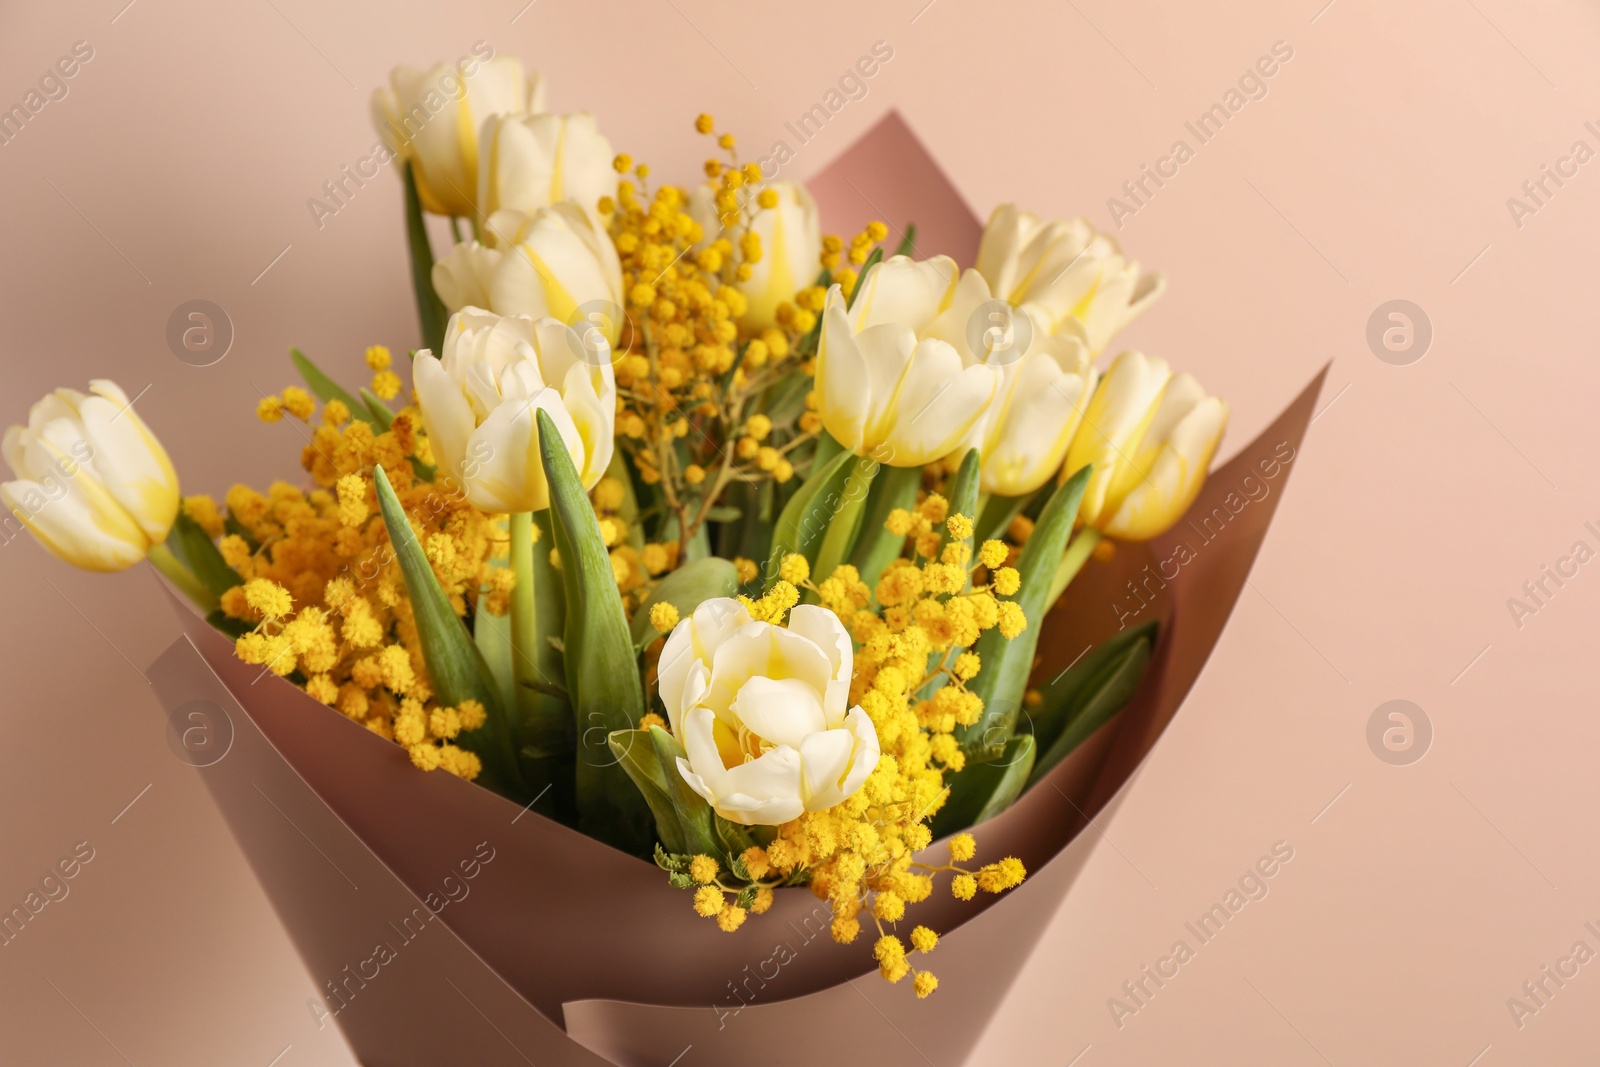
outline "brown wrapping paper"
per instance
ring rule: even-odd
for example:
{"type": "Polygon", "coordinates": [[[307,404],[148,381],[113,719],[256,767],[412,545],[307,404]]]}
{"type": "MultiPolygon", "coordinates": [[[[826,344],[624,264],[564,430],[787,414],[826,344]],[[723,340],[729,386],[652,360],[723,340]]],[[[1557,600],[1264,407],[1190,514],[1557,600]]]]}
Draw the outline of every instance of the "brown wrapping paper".
{"type": "MultiPolygon", "coordinates": [[[[1045,624],[1038,677],[1049,678],[1119,626],[1161,618],[1162,634],[1145,683],[1128,708],[979,834],[980,859],[1018,855],[1033,873],[1017,891],[962,904],[943,887],[913,915],[945,935],[930,963],[942,987],[925,1003],[875,976],[867,938],[843,947],[827,937],[827,907],[804,890],[783,891],[772,909],[729,936],[691,911],[688,893],[668,887],[663,872],[450,775],[415,771],[402,751],[277,678],[234,658],[230,642],[174,597],[186,633],[148,672],[182,746],[203,725],[201,773],[324,996],[306,1007],[324,1025],[337,1025],[370,1067],[438,1063],[690,1065],[750,1062],[860,1062],[879,1054],[915,1055],[941,1065],[962,1062],[1100,839],[1077,831],[1122,791],[1183,700],[1221,632],[1267,530],[1322,383],[1320,375],[1269,429],[1211,477],[1185,521],[1149,545],[1123,546],[1109,565],[1089,565],[1045,624]]],[[[903,217],[972,219],[910,132],[893,116],[812,184],[825,209],[844,192],[905,208],[903,217]]],[[[978,231],[975,221],[932,233],[936,247],[970,262],[978,231]]]]}

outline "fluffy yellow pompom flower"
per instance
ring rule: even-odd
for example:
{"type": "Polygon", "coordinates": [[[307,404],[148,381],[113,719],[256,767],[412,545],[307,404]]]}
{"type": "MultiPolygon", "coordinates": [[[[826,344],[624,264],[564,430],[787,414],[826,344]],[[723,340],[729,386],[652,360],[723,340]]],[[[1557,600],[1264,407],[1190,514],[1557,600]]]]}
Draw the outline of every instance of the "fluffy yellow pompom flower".
{"type": "Polygon", "coordinates": [[[679,614],[677,608],[669,602],[661,601],[652,606],[649,616],[652,627],[659,633],[669,633],[679,621],[679,614]]]}
{"type": "Polygon", "coordinates": [[[809,562],[804,555],[797,553],[791,553],[783,558],[780,564],[780,576],[784,581],[797,586],[807,581],[810,575],[809,562]]]}
{"type": "Polygon", "coordinates": [[[1026,876],[1026,869],[1020,860],[1014,857],[1008,857],[996,863],[989,864],[980,869],[977,876],[977,885],[986,892],[998,893],[1020,884],[1026,876]]]}
{"type": "Polygon", "coordinates": [[[1015,568],[1003,567],[994,571],[992,579],[995,593],[1005,596],[1014,596],[1020,588],[1020,574],[1015,568]]]}
{"type": "Polygon", "coordinates": [[[486,722],[486,710],[481,703],[473,699],[468,699],[463,701],[456,707],[462,730],[469,731],[476,730],[486,722]]]}
{"type": "Polygon", "coordinates": [[[950,839],[949,848],[952,861],[957,862],[964,862],[972,859],[976,852],[976,843],[974,837],[969,833],[961,833],[950,839]]]}
{"type": "Polygon", "coordinates": [[[702,854],[696,854],[692,859],[689,866],[689,875],[695,882],[705,885],[712,883],[717,877],[719,869],[719,864],[713,857],[702,854]]]}
{"type": "Polygon", "coordinates": [[[385,370],[375,374],[372,379],[371,386],[373,393],[383,400],[390,400],[397,396],[401,388],[401,381],[398,375],[391,371],[385,370]]]}
{"type": "Polygon", "coordinates": [[[920,925],[912,930],[911,939],[912,943],[916,950],[923,953],[931,952],[937,946],[939,939],[938,934],[928,927],[920,925]]]}
{"type": "Polygon", "coordinates": [[[973,899],[977,890],[977,881],[970,875],[962,874],[954,877],[951,882],[951,891],[955,898],[965,901],[973,899]]]}
{"type": "Polygon", "coordinates": [[[930,972],[923,971],[916,974],[914,980],[914,989],[916,996],[920,999],[925,998],[937,989],[939,979],[930,972]]]}
{"type": "Polygon", "coordinates": [[[253,579],[244,586],[246,601],[250,607],[268,619],[277,619],[287,617],[292,609],[292,597],[286,589],[269,579],[253,579]]]}
{"type": "Polygon", "coordinates": [[[303,388],[291,386],[284,389],[282,395],[283,406],[295,417],[304,420],[309,419],[315,409],[315,398],[303,388]]]}
{"type": "Polygon", "coordinates": [[[694,902],[694,910],[703,917],[717,917],[723,909],[725,902],[724,894],[721,889],[713,885],[704,885],[695,891],[694,902]]]}

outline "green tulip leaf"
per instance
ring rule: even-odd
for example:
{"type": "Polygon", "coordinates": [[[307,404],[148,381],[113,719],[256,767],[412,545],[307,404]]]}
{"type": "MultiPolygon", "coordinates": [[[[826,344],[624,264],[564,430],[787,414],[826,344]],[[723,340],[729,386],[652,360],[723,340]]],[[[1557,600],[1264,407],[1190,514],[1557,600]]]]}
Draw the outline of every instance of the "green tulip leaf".
{"type": "Polygon", "coordinates": [[[649,852],[647,813],[637,790],[626,786],[605,741],[610,732],[635,728],[646,709],[643,687],[622,600],[594,511],[558,429],[545,410],[536,413],[539,451],[550,493],[554,540],[560,556],[566,608],[564,647],[565,675],[576,719],[577,757],[575,785],[580,830],[637,856],[649,852]]]}
{"type": "Polygon", "coordinates": [[[1022,607],[1028,625],[1015,637],[1007,640],[997,627],[983,633],[976,646],[982,668],[968,688],[985,702],[979,721],[961,730],[959,736],[970,757],[999,746],[1012,736],[1031,668],[1054,574],[1066,550],[1091,468],[1083,467],[1056,490],[1045,505],[1017,563],[1022,585],[1013,600],[1022,607]]]}
{"type": "Polygon", "coordinates": [[[914,255],[916,249],[915,242],[917,234],[917,228],[915,222],[907,222],[902,237],[893,255],[898,256],[914,255]]]}
{"type": "Polygon", "coordinates": [[[231,588],[242,584],[242,579],[225,561],[216,545],[195,520],[180,508],[166,542],[168,548],[212,597],[212,604],[231,588]]]}
{"type": "Polygon", "coordinates": [[[1009,739],[1002,748],[997,749],[993,759],[968,764],[949,780],[950,794],[932,821],[933,835],[938,838],[978,825],[1005,810],[1020,796],[1033,770],[1037,750],[1033,736],[1024,734],[1009,739]]]}
{"type": "Polygon", "coordinates": [[[441,353],[448,314],[434,288],[432,280],[434,258],[424,220],[414,167],[402,164],[401,168],[404,186],[405,218],[413,287],[416,298],[423,346],[437,355],[441,353]]]}
{"type": "Polygon", "coordinates": [[[999,539],[1032,498],[1032,494],[1015,497],[990,497],[978,516],[975,528],[975,537],[980,544],[983,540],[999,539]]]}
{"type": "MultiPolygon", "coordinates": [[[[967,450],[949,487],[947,498],[949,516],[962,515],[973,520],[976,534],[980,493],[981,459],[979,449],[973,448],[967,450]]],[[[952,540],[947,529],[941,528],[941,548],[952,540]]],[[[975,547],[971,538],[967,540],[969,547],[975,547]]]]}
{"type": "MultiPolygon", "coordinates": [[[[668,853],[681,856],[686,850],[686,843],[669,787],[667,772],[660,763],[656,748],[648,730],[631,729],[614,731],[607,738],[608,745],[618,762],[643,797],[653,817],[660,846],[668,853]]],[[[669,773],[678,774],[674,765],[669,773]]]]}
{"type": "Polygon", "coordinates": [[[778,565],[786,554],[800,553],[813,563],[829,527],[845,503],[843,494],[846,482],[858,463],[870,465],[874,462],[847,451],[840,451],[821,467],[816,469],[784,507],[775,526],[768,561],[768,579],[776,574],[778,565]]]}
{"type": "MultiPolygon", "coordinates": [[[[374,420],[365,402],[343,388],[297,348],[291,347],[289,356],[308,388],[317,399],[325,404],[330,400],[337,399],[347,407],[353,418],[372,424],[374,420]]],[[[385,425],[378,430],[386,429],[385,425]]]]}
{"type": "MultiPolygon", "coordinates": [[[[814,580],[818,582],[824,581],[849,558],[862,531],[863,517],[870,494],[871,487],[882,467],[874,461],[868,460],[850,466],[840,494],[839,505],[827,527],[813,563],[814,580]]],[[[806,590],[805,597],[807,602],[815,602],[816,596],[806,590]]]]}
{"type": "Polygon", "coordinates": [[[1074,668],[1083,668],[1076,678],[1062,679],[1063,694],[1046,695],[1040,710],[1054,720],[1052,729],[1038,738],[1044,752],[1033,769],[1030,785],[1039,780],[1121,710],[1137,691],[1151,658],[1154,639],[1154,623],[1121,634],[1107,642],[1074,668]]]}
{"type": "Polygon", "coordinates": [[[886,528],[889,516],[894,509],[914,509],[923,471],[917,467],[889,467],[880,471],[873,482],[862,517],[860,531],[849,561],[857,568],[862,580],[870,587],[874,587],[887,565],[903,553],[907,535],[895,535],[886,528]]]}
{"type": "Polygon", "coordinates": [[[501,700],[499,687],[482,655],[439,582],[381,465],[373,469],[378,501],[407,588],[432,688],[442,705],[455,705],[469,698],[480,702],[488,715],[480,729],[460,734],[458,745],[478,754],[483,764],[482,783],[515,800],[525,793],[505,709],[501,700]]]}
{"type": "Polygon", "coordinates": [[[372,417],[371,421],[380,432],[389,430],[394,420],[396,414],[375,394],[368,388],[363,387],[360,391],[363,404],[372,417]]]}
{"type": "Polygon", "coordinates": [[[691,855],[702,854],[717,857],[721,851],[713,826],[713,812],[709,804],[687,784],[678,768],[678,759],[687,757],[684,748],[670,733],[657,726],[651,726],[648,732],[659,765],[666,781],[666,792],[672,803],[684,844],[683,851],[691,855]]]}

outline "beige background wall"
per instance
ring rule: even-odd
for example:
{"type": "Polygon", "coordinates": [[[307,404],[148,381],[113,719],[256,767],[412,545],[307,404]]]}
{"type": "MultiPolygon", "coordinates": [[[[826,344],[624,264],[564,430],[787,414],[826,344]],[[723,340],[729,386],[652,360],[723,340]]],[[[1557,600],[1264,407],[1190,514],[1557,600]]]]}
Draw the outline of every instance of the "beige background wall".
{"type": "MultiPolygon", "coordinates": [[[[1159,157],[1278,40],[1294,57],[1118,231],[1132,255],[1170,277],[1170,295],[1125,339],[1192,371],[1234,404],[1233,441],[1247,441],[1328,360],[1331,384],[1254,577],[1211,664],[1114,819],[1065,913],[1071,957],[1034,959],[1025,992],[987,1037],[974,1063],[1002,1063],[1009,1026],[1059,1031],[1062,1062],[1551,1064],[1585,1062],[1600,1040],[1600,962],[1587,965],[1518,1029],[1505,1002],[1581,939],[1600,952],[1600,861],[1595,858],[1598,563],[1585,566],[1519,627],[1506,602],[1600,525],[1594,243],[1600,218],[1600,160],[1587,163],[1518,227],[1505,201],[1582,141],[1600,151],[1599,13],[1586,3],[1455,0],[1207,3],[825,2],[740,8],[711,0],[463,2],[446,5],[112,0],[0,6],[0,105],[10,107],[78,40],[95,56],[0,154],[0,421],[17,421],[45,389],[109,374],[135,395],[195,492],[294,474],[301,441],[289,424],[256,424],[254,400],[288,383],[291,342],[352,377],[365,343],[414,344],[396,181],[385,174],[318,230],[304,201],[372,147],[366,97],[393,62],[456,57],[480,39],[546,70],[554,108],[595,110],[614,144],[687,181],[702,154],[690,118],[707,109],[760,154],[879,39],[895,57],[791,164],[794,177],[814,172],[889,109],[899,108],[980,214],[1002,199],[1112,225],[1107,199],[1159,157]],[[1295,855],[1236,920],[1119,1029],[1106,1005],[1278,840],[1295,855]],[[237,334],[227,358],[205,369],[175,359],[163,336],[172,308],[198,297],[225,307],[237,334]],[[1380,362],[1365,340],[1369,315],[1393,298],[1418,303],[1432,323],[1432,347],[1410,366],[1380,362]],[[1396,697],[1416,702],[1433,726],[1431,750],[1411,766],[1385,764],[1367,745],[1368,718],[1396,697]]],[[[304,1007],[311,986],[196,777],[167,748],[161,716],[139,672],[176,634],[150,574],[79,575],[23,540],[0,545],[0,712],[8,742],[0,789],[0,904],[8,909],[81,840],[95,857],[0,959],[0,1058],[26,1063],[346,1064],[349,1053],[304,1007]]]]}

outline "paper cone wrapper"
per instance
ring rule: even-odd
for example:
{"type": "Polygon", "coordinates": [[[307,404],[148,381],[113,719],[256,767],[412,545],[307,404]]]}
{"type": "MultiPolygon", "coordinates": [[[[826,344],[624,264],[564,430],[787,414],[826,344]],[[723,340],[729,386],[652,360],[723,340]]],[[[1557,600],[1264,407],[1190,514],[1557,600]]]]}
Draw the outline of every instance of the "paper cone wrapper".
{"type": "MultiPolygon", "coordinates": [[[[1212,475],[1186,519],[1150,544],[1120,546],[1111,563],[1087,565],[1042,629],[1037,679],[1048,680],[1121,626],[1160,619],[1160,636],[1146,678],[1129,706],[1005,812],[978,830],[980,862],[1015,854],[1031,872],[1023,886],[999,896],[956,902],[943,879],[912,918],[943,933],[929,964],[942,984],[927,1001],[876,976],[868,934],[849,946],[831,941],[827,905],[802,888],[779,891],[773,908],[730,936],[692,911],[688,892],[670,888],[663,872],[452,775],[415,770],[404,751],[269,673],[234,658],[231,641],[173,596],[186,631],[147,672],[169,717],[172,743],[197,766],[322,994],[306,1006],[323,1027],[337,1025],[368,1067],[621,1064],[632,1067],[871,1062],[891,1056],[961,1064],[1032,952],[1071,949],[1039,941],[1099,839],[1079,830],[1117,802],[1189,690],[1226,622],[1273,516],[1321,387],[1320,375],[1263,434],[1212,475]]],[[[945,252],[970,263],[981,227],[905,125],[893,114],[811,184],[832,227],[847,233],[885,207],[920,223],[919,255],[945,252]]],[[[1031,1062],[1053,1062],[1062,1050],[1041,1047],[1031,1062]]]]}

